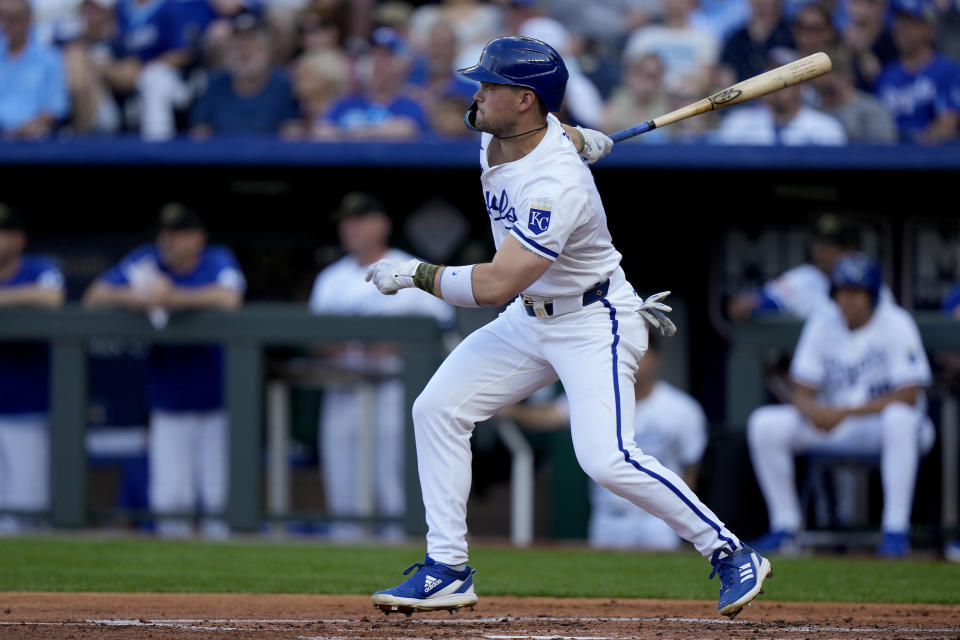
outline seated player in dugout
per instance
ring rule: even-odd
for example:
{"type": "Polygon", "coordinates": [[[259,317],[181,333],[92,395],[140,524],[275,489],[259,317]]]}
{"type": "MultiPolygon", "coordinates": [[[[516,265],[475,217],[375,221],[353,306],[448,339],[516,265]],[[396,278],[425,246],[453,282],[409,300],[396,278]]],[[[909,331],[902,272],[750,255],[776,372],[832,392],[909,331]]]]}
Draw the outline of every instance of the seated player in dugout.
{"type": "Polygon", "coordinates": [[[876,552],[884,557],[904,557],[910,551],[909,530],[916,475],[921,456],[931,449],[935,435],[928,413],[924,389],[931,384],[931,371],[916,323],[906,309],[881,299],[882,273],[878,263],[862,252],[843,257],[834,270],[831,279],[832,304],[819,308],[806,320],[789,369],[794,387],[792,403],[759,407],[748,417],[747,434],[753,467],[769,513],[770,531],[749,545],[761,552],[791,551],[802,520],[795,478],[794,455],[810,452],[880,455],[883,492],[882,541],[876,552]]]}

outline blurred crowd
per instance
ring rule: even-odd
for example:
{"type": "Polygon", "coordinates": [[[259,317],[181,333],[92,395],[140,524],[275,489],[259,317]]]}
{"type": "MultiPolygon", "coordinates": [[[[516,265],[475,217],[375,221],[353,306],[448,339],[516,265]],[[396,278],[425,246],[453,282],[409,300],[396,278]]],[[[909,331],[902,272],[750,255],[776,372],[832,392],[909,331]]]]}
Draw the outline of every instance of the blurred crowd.
{"type": "Polygon", "coordinates": [[[781,64],[822,50],[832,57],[833,71],[822,78],[734,109],[693,118],[634,139],[642,143],[686,142],[785,145],[953,141],[957,137],[960,105],[960,2],[951,0],[460,0],[0,0],[0,138],[31,139],[134,135],[155,141],[180,136],[268,135],[301,140],[403,140],[471,136],[462,119],[477,86],[456,76],[456,69],[475,64],[486,41],[507,33],[545,40],[562,54],[570,73],[561,119],[609,133],[645,121],[781,64]]]}

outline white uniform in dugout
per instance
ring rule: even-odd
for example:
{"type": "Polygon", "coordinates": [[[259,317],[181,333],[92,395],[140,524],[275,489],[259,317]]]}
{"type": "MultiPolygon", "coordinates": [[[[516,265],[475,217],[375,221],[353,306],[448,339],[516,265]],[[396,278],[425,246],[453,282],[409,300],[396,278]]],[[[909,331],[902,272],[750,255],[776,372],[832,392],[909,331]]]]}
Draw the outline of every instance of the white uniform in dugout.
{"type": "MultiPolygon", "coordinates": [[[[792,405],[774,405],[758,408],[749,418],[748,433],[752,461],[769,511],[771,531],[797,532],[801,516],[794,475],[794,454],[807,451],[881,455],[881,471],[884,499],[882,520],[884,531],[908,531],[917,468],[920,454],[929,450],[934,440],[934,428],[926,412],[926,397],[921,394],[916,404],[892,403],[878,413],[847,417],[829,432],[818,429],[792,405]]],[[[819,309],[806,321],[791,364],[791,377],[806,386],[819,390],[820,400],[825,405],[839,407],[861,407],[873,398],[906,387],[928,387],[931,381],[931,372],[916,324],[907,311],[882,297],[868,324],[851,331],[838,307],[831,303],[819,309]]]]}
{"type": "Polygon", "coordinates": [[[470,436],[476,423],[488,419],[500,408],[523,399],[559,377],[569,398],[572,438],[579,464],[595,481],[662,519],[707,557],[722,546],[738,547],[738,540],[675,474],[633,445],[634,371],[647,345],[647,325],[637,311],[640,301],[619,265],[621,256],[612,244],[602,203],[592,176],[555,116],[549,115],[546,134],[536,149],[522,159],[490,168],[485,155],[491,136],[483,135],[481,146],[482,186],[496,246],[511,234],[530,250],[555,262],[524,294],[535,303],[527,306],[519,297],[497,319],[467,337],[442,364],[414,406],[418,461],[428,524],[427,551],[436,562],[455,565],[467,562],[466,504],[471,482],[470,436]],[[607,296],[583,306],[583,297],[609,278],[607,296]],[[542,296],[554,297],[552,317],[536,317],[536,310],[548,307],[542,296]]]}

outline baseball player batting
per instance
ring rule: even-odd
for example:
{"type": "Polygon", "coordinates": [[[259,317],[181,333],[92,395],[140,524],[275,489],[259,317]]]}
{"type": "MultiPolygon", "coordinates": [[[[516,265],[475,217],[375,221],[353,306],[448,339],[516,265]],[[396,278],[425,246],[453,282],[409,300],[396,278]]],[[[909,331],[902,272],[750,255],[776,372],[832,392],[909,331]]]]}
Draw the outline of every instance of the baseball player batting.
{"type": "Polygon", "coordinates": [[[459,307],[498,306],[513,301],[495,320],[469,335],[445,360],[416,401],[413,410],[419,473],[428,527],[426,557],[403,572],[409,579],[371,596],[374,606],[388,613],[459,609],[477,603],[472,569],[468,564],[466,507],[471,481],[471,434],[476,424],[559,378],[568,394],[572,440],[581,468],[598,483],[662,519],[713,564],[712,576],[720,575],[719,613],[733,617],[761,592],[764,579],[772,575],[770,562],[743,544],[675,474],[636,447],[633,440],[634,372],[647,347],[647,322],[669,335],[676,331],[660,293],[645,300],[637,296],[620,266],[621,256],[612,243],[601,199],[587,164],[608,153],[614,142],[597,131],[562,125],[552,113],[560,110],[568,75],[560,55],[549,45],[532,38],[502,37],[487,43],[478,64],[457,73],[481,84],[465,121],[481,132],[481,184],[497,252],[490,263],[445,267],[413,260],[400,263],[382,260],[370,266],[366,276],[386,295],[414,285],[459,307]]]}

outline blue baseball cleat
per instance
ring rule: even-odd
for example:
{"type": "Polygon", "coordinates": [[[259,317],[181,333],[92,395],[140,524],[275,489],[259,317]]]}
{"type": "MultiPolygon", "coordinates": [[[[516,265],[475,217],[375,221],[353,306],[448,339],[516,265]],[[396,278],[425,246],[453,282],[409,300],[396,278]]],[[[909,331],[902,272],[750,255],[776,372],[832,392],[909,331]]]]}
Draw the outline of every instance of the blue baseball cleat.
{"type": "Polygon", "coordinates": [[[877,556],[892,559],[898,559],[906,557],[909,553],[911,548],[908,534],[896,532],[884,532],[882,540],[876,551],[877,556]]]}
{"type": "Polygon", "coordinates": [[[457,571],[445,564],[436,562],[427,554],[424,563],[415,563],[404,571],[405,576],[416,568],[416,572],[398,586],[373,593],[372,600],[375,608],[382,610],[386,614],[393,612],[404,613],[408,616],[417,611],[457,610],[464,606],[473,607],[478,599],[474,591],[472,576],[477,572],[469,566],[462,571],[457,571]]]}
{"type": "Polygon", "coordinates": [[[733,554],[723,548],[715,551],[711,560],[713,567],[710,579],[719,573],[721,584],[718,606],[718,612],[732,619],[758,596],[764,592],[762,588],[764,580],[773,576],[770,562],[749,547],[743,546],[733,554]]]}

